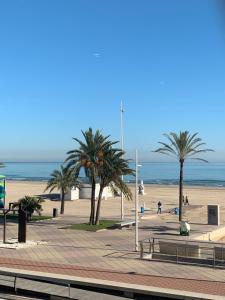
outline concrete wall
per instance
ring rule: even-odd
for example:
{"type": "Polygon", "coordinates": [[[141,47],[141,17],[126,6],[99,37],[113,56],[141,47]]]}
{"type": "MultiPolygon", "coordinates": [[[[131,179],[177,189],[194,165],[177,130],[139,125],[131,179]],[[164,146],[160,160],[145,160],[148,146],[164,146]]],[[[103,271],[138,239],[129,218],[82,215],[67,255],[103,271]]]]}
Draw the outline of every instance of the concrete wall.
{"type": "Polygon", "coordinates": [[[217,241],[224,237],[225,235],[225,226],[221,226],[215,229],[216,230],[209,231],[205,233],[198,235],[197,234],[194,238],[195,240],[212,241],[217,241]]]}
{"type": "Polygon", "coordinates": [[[113,194],[110,188],[111,187],[106,187],[105,189],[104,187],[103,194],[102,198],[106,200],[108,199],[106,198],[113,197],[113,194]]]}
{"type": "MultiPolygon", "coordinates": [[[[91,184],[82,184],[80,188],[80,193],[79,198],[82,199],[91,199],[91,184]]],[[[99,189],[100,189],[100,185],[98,184],[96,184],[95,197],[96,198],[98,197],[99,189]]]]}
{"type": "MultiPolygon", "coordinates": [[[[91,199],[91,185],[89,184],[82,184],[81,188],[80,189],[80,193],[79,198],[82,199],[91,199]]],[[[113,196],[110,188],[109,187],[105,187],[103,191],[102,199],[105,200],[109,197],[111,197],[113,196]]],[[[99,193],[100,187],[100,185],[98,184],[96,184],[95,197],[97,199],[99,193]]]]}
{"type": "MultiPolygon", "coordinates": [[[[66,194],[65,195],[65,200],[69,200],[86,199],[91,199],[91,185],[89,184],[82,184],[80,188],[81,189],[75,188],[70,189],[72,190],[68,190],[66,194]]],[[[102,199],[105,200],[108,198],[113,196],[110,188],[109,187],[105,187],[103,191],[102,199]]],[[[95,197],[97,199],[99,192],[100,188],[100,184],[96,184],[95,197]]]]}
{"type": "Polygon", "coordinates": [[[65,195],[65,200],[75,200],[79,199],[79,190],[78,188],[74,188],[73,186],[73,188],[67,191],[65,195]]]}

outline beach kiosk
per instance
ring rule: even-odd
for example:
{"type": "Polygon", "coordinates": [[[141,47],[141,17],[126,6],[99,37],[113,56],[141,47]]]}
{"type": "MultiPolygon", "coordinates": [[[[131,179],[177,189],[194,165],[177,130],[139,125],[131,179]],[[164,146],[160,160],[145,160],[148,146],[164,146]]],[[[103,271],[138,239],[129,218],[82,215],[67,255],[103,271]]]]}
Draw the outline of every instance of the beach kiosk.
{"type": "Polygon", "coordinates": [[[0,175],[0,208],[4,208],[5,204],[5,187],[6,177],[4,175],[0,175]]]}

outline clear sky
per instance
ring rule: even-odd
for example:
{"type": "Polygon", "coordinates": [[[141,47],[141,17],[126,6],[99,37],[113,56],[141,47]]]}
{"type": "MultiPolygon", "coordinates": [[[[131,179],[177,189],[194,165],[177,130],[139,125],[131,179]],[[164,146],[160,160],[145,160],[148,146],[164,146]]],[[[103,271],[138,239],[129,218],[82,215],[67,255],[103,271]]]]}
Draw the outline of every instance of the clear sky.
{"type": "Polygon", "coordinates": [[[100,129],[106,134],[111,134],[113,139],[120,139],[120,101],[124,100],[125,110],[124,118],[125,136],[125,146],[131,156],[135,148],[139,149],[142,160],[160,161],[162,157],[151,152],[162,138],[162,133],[171,131],[188,130],[199,133],[209,147],[217,150],[208,157],[213,161],[225,161],[225,24],[222,10],[218,1],[206,0],[106,0],[0,0],[0,76],[1,136],[0,161],[49,160],[64,160],[66,151],[76,148],[71,137],[81,137],[80,131],[91,127],[100,129]]]}

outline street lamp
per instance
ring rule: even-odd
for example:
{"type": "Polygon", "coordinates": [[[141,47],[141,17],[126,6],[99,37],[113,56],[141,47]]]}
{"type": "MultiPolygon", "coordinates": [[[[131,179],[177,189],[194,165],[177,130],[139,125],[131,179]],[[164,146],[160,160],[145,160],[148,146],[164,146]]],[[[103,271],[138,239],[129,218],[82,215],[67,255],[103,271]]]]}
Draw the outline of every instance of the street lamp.
{"type": "MultiPolygon", "coordinates": [[[[123,104],[121,100],[120,114],[121,135],[121,150],[124,151],[124,140],[123,123],[123,112],[124,114],[123,104]]],[[[124,197],[122,191],[121,192],[121,219],[123,222],[124,218],[124,197]]],[[[123,174],[121,177],[121,178],[123,182],[123,174]]]]}
{"type": "Polygon", "coordinates": [[[135,188],[135,251],[138,251],[139,247],[138,242],[138,229],[139,215],[138,217],[139,210],[139,206],[138,189],[138,167],[140,167],[143,165],[138,164],[138,151],[136,148],[135,155],[135,188]]]}

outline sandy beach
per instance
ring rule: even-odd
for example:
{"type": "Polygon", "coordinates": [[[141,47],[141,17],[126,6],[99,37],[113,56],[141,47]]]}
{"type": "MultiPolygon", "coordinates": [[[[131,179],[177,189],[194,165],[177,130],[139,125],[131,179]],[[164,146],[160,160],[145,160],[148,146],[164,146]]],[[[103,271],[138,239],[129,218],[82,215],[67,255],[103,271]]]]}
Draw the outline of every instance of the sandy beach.
{"type": "MultiPolygon", "coordinates": [[[[149,185],[145,185],[145,195],[139,197],[140,206],[145,204],[145,207],[150,208],[153,212],[156,211],[157,203],[159,200],[162,202],[164,211],[178,206],[178,186],[149,185]]],[[[206,207],[207,204],[219,204],[221,208],[221,211],[225,211],[225,188],[188,186],[184,188],[184,195],[188,196],[191,205],[202,205],[206,207]]],[[[7,181],[6,186],[6,203],[15,202],[25,195],[47,195],[48,193],[44,191],[46,186],[46,182],[32,181],[7,181]]],[[[90,205],[90,200],[86,199],[80,199],[73,201],[66,201],[65,214],[71,215],[88,216],[90,205]]],[[[119,218],[120,214],[120,197],[110,198],[103,201],[101,213],[102,217],[115,217],[119,218]]],[[[56,201],[46,200],[43,204],[43,214],[51,214],[54,207],[59,208],[60,206],[60,201],[56,201]]],[[[125,214],[128,216],[132,214],[132,209],[134,206],[134,201],[130,201],[124,200],[125,214]]],[[[134,187],[132,184],[131,188],[134,193],[134,187]]],[[[225,221],[221,217],[221,222],[225,221]]],[[[55,191],[56,194],[59,191],[55,191]]]]}

